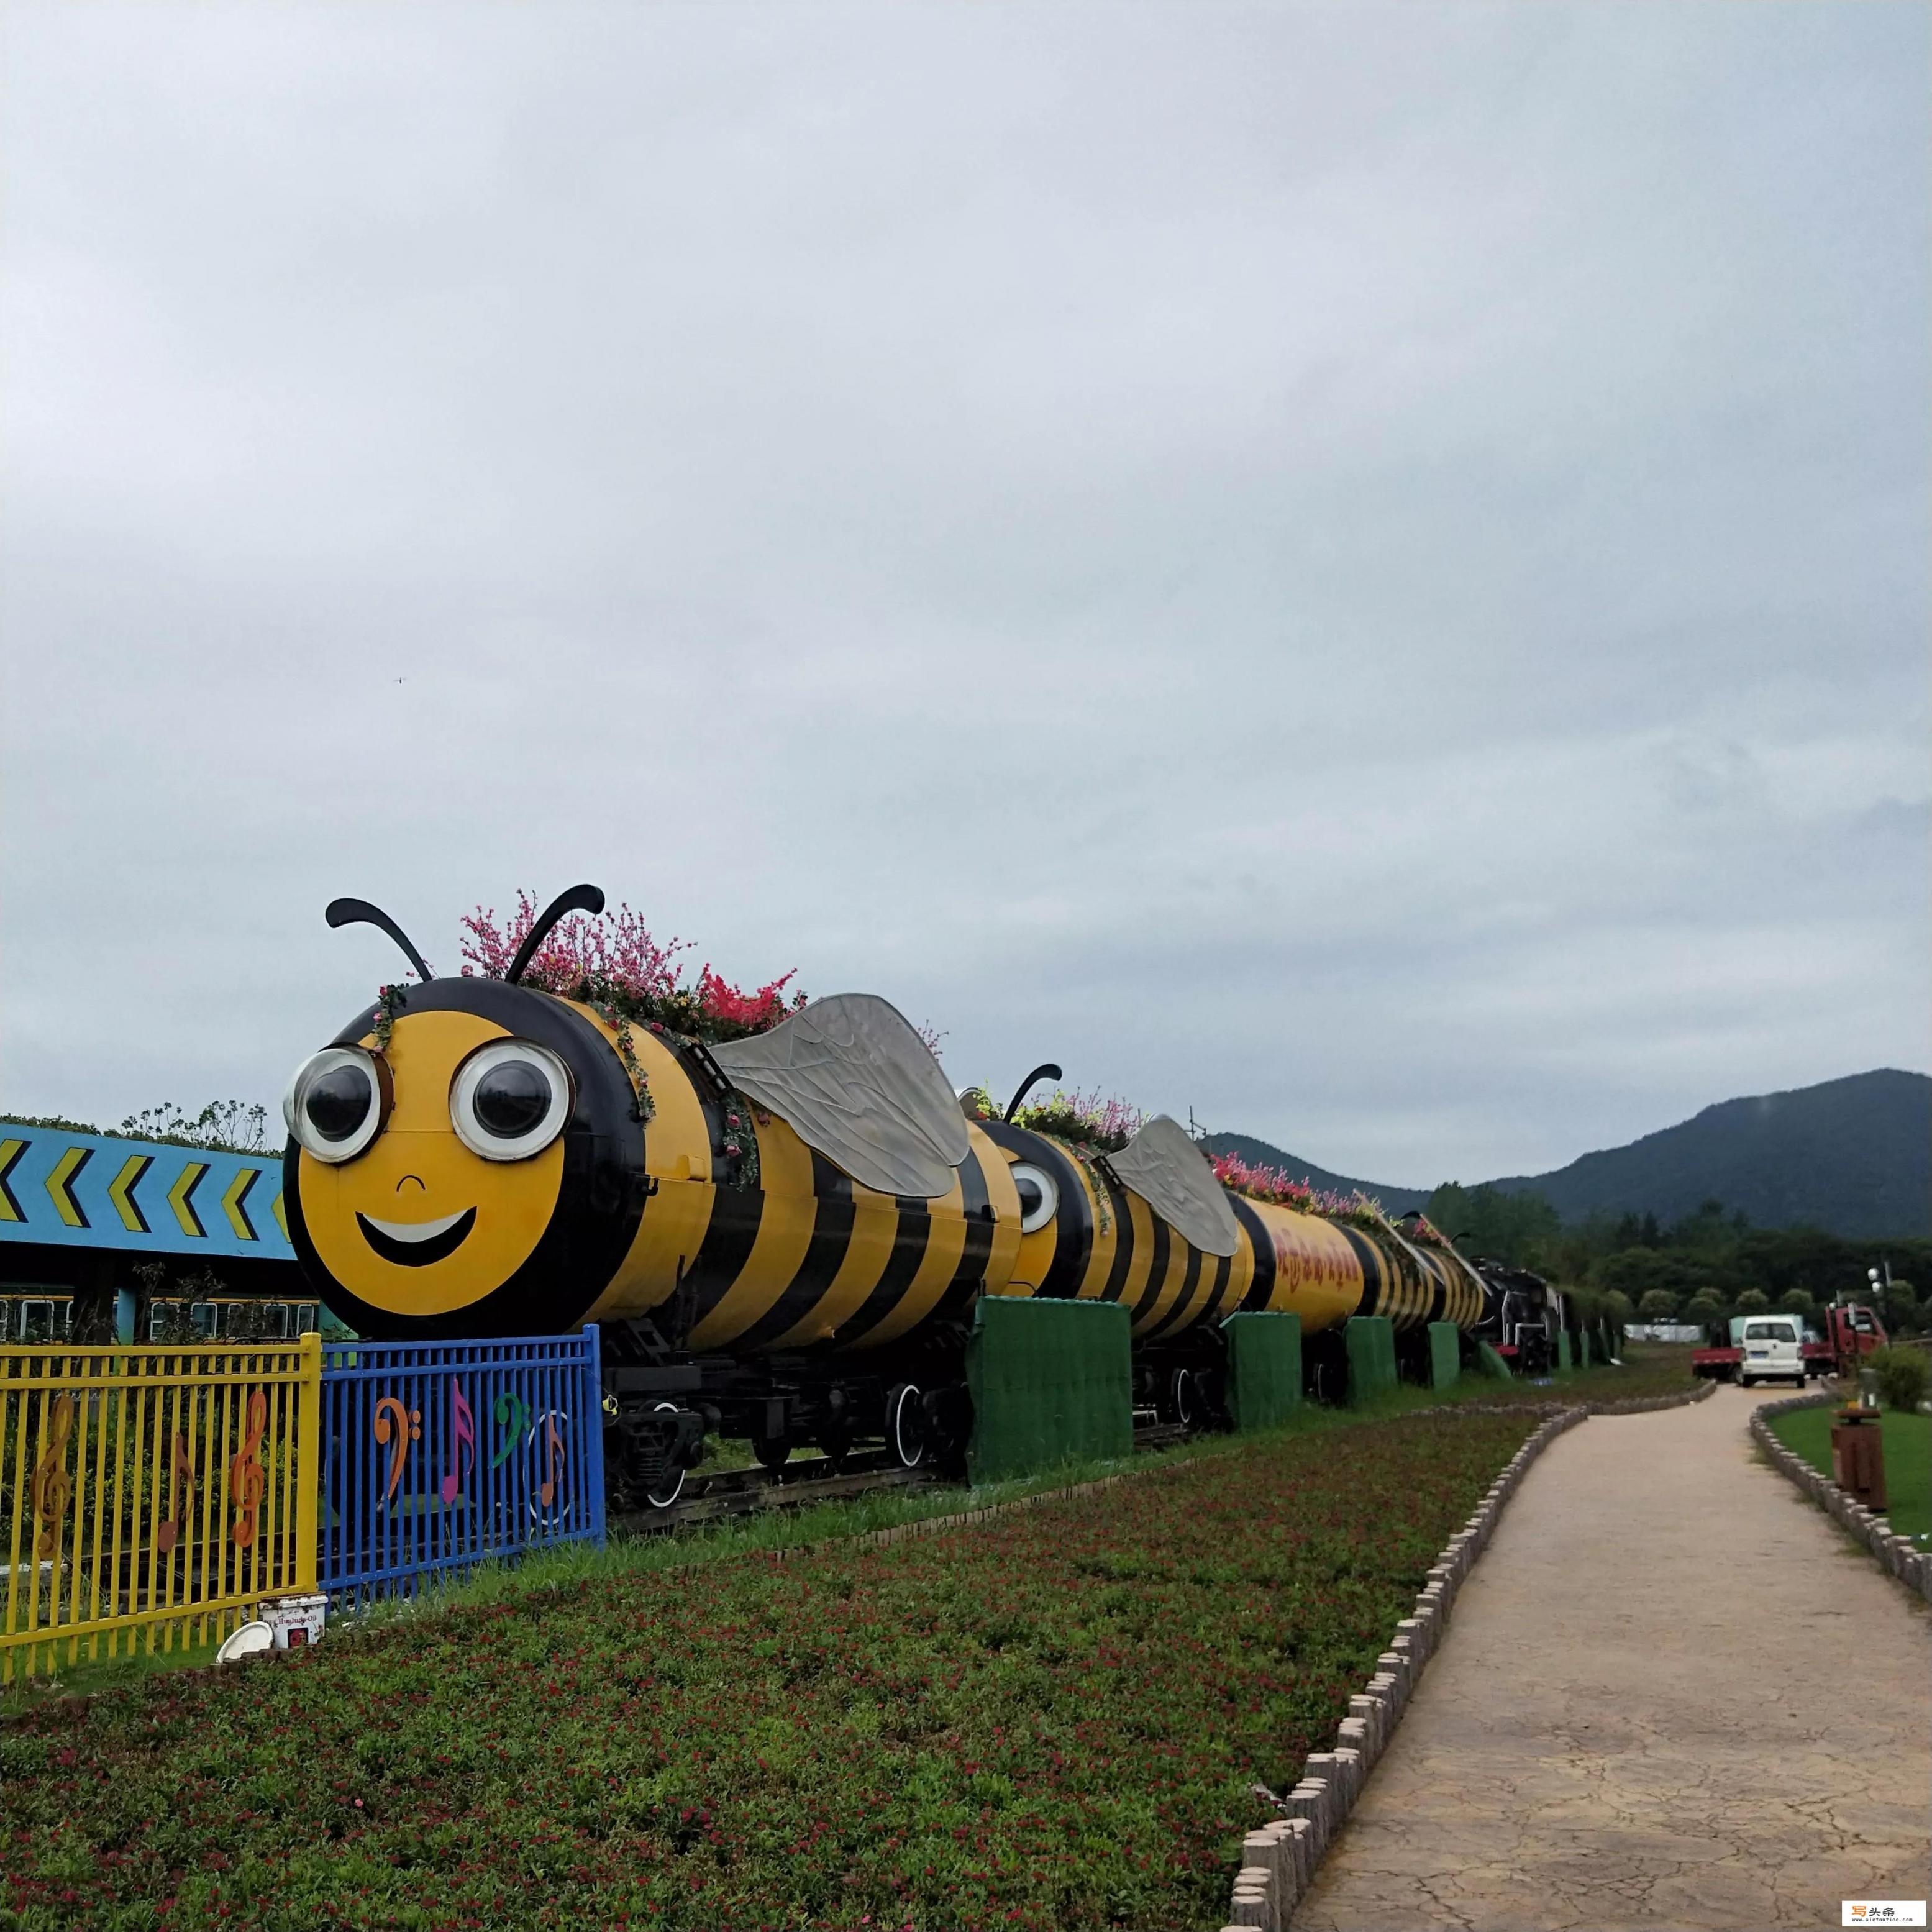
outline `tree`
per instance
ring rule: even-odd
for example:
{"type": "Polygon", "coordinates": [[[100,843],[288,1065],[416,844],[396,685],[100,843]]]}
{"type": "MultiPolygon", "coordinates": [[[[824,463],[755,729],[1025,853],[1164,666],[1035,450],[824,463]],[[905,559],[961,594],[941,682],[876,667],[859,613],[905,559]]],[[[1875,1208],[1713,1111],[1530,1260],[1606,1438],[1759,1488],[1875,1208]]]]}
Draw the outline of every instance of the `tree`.
{"type": "Polygon", "coordinates": [[[1553,1244],[1562,1232],[1557,1211],[1539,1194],[1502,1191],[1487,1184],[1467,1188],[1452,1181],[1442,1184],[1432,1192],[1425,1210],[1431,1223],[1466,1250],[1520,1266],[1547,1265],[1553,1244]]]}
{"type": "Polygon", "coordinates": [[[1674,1318],[1678,1305],[1677,1298],[1665,1288],[1653,1288],[1645,1293],[1638,1305],[1638,1314],[1646,1322],[1669,1322],[1674,1318]]]}
{"type": "Polygon", "coordinates": [[[1916,1326],[1921,1313],[1916,1292],[1910,1282],[1894,1279],[1886,1290],[1884,1312],[1888,1328],[1902,1332],[1916,1326]]]}
{"type": "Polygon", "coordinates": [[[1634,1310],[1630,1298],[1621,1290],[1612,1288],[1605,1294],[1603,1304],[1613,1322],[1619,1327],[1627,1324],[1631,1318],[1634,1310]]]}
{"type": "Polygon", "coordinates": [[[1703,1288],[1693,1297],[1683,1310],[1684,1318],[1703,1324],[1714,1322],[1722,1312],[1722,1304],[1712,1291],[1703,1288]]]}
{"type": "Polygon", "coordinates": [[[1746,1289],[1738,1296],[1736,1306],[1739,1313],[1749,1314],[1761,1312],[1769,1306],[1769,1297],[1762,1291],[1754,1288],[1746,1289]]]}

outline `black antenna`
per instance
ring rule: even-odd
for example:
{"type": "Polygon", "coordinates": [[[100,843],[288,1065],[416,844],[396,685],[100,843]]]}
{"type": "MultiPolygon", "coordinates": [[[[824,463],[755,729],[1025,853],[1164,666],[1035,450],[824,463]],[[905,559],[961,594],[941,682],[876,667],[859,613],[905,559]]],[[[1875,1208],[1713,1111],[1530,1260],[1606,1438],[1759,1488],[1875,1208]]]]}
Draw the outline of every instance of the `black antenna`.
{"type": "Polygon", "coordinates": [[[356,923],[366,923],[378,927],[392,938],[409,958],[422,981],[426,983],[435,976],[419,952],[394,920],[375,905],[358,898],[339,898],[330,902],[325,911],[326,922],[332,929],[356,923]]]}
{"type": "Polygon", "coordinates": [[[1052,1063],[1043,1063],[1029,1073],[1016,1092],[1003,1117],[1004,1121],[1010,1122],[1028,1093],[1042,1078],[1051,1078],[1057,1082],[1064,1077],[1061,1066],[1052,1063]]]}
{"type": "Polygon", "coordinates": [[[574,911],[584,911],[596,916],[603,911],[606,901],[602,890],[593,885],[583,883],[566,890],[550,902],[533,924],[518,952],[506,976],[507,983],[516,984],[540,946],[564,915],[574,911]]]}

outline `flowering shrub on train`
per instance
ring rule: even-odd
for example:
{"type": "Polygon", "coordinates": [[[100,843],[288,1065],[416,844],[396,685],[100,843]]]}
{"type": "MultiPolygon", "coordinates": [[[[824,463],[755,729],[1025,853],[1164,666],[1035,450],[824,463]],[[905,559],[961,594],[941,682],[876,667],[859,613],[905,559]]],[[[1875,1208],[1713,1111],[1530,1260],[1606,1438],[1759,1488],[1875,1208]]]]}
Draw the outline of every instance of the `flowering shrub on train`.
{"type": "Polygon", "coordinates": [[[1125,1148],[1150,1116],[1120,1096],[1057,1088],[1040,1100],[1019,1108],[1014,1117],[1014,1125],[1102,1152],[1117,1151],[1125,1148]]]}
{"type": "Polygon", "coordinates": [[[572,1926],[942,1932],[1220,1926],[1240,1844],[1312,1750],[1325,1744],[1439,1550],[1537,1418],[1432,1414],[1261,1439],[1134,1478],[1107,1492],[883,1548],[831,1544],[782,1564],[763,1556],[534,1588],[487,1606],[331,1635],[306,1658],[43,1706],[0,1732],[0,1909],[40,1932],[66,1928],[412,1926],[427,1932],[572,1926]]]}
{"type": "MultiPolygon", "coordinates": [[[[765,1032],[808,1003],[805,992],[786,993],[796,969],[749,991],[733,985],[704,962],[694,984],[676,962],[691,944],[677,938],[660,944],[634,910],[624,904],[599,915],[569,914],[548,934],[523,974],[522,983],[595,1006],[657,1030],[713,1042],[765,1032]]],[[[517,912],[500,922],[494,910],[478,907],[463,920],[463,976],[503,977],[534,923],[541,906],[533,896],[519,890],[517,912]]]]}
{"type": "Polygon", "coordinates": [[[1248,1162],[1233,1152],[1211,1156],[1214,1172],[1224,1185],[1246,1196],[1276,1204],[1300,1213],[1319,1216],[1374,1231],[1387,1225],[1380,1204],[1360,1191],[1351,1195],[1315,1188],[1307,1180],[1293,1178],[1286,1171],[1248,1162]]]}

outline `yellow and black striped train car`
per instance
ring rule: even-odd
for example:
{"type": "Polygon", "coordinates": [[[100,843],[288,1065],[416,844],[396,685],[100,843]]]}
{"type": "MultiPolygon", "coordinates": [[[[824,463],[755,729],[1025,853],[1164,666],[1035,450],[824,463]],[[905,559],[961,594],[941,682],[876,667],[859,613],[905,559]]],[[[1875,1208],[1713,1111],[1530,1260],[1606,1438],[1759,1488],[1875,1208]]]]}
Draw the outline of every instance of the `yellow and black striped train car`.
{"type": "MultiPolygon", "coordinates": [[[[517,983],[543,922],[506,979],[437,978],[360,1014],[296,1073],[286,1098],[285,1204],[292,1243],[324,1300],[352,1329],[374,1338],[428,1339],[563,1332],[599,1322],[622,1412],[653,1495],[706,1426],[749,1436],[768,1461],[808,1441],[837,1453],[856,1438],[884,1436],[908,1461],[963,1429],[963,1333],[980,1294],[1105,1299],[1129,1307],[1144,1389],[1183,1421],[1211,1407],[1217,1322],[1237,1310],[1294,1310],[1313,1336],[1360,1312],[1388,1315],[1400,1332],[1438,1319],[1473,1328],[1483,1312],[1480,1282],[1458,1256],[1411,1245],[1390,1227],[1364,1231],[1225,1192],[1190,1148],[1138,1178],[1129,1150],[1110,1160],[1000,1120],[966,1118],[917,1036],[884,1003],[850,995],[809,1008],[754,1044],[706,1048],[517,983]]],[[[337,902],[330,920],[390,922],[358,902],[337,902]]]]}

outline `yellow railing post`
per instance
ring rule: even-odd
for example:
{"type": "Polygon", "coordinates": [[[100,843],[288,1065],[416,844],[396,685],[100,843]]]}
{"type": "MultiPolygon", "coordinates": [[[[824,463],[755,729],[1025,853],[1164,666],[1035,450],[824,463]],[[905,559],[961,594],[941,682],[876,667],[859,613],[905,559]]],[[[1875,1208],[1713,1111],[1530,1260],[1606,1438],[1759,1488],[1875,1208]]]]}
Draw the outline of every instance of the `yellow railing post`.
{"type": "Polygon", "coordinates": [[[295,1594],[314,1594],[318,1576],[318,1505],[320,1462],[322,1341],[320,1334],[312,1330],[301,1336],[301,1366],[294,1463],[296,1508],[295,1594]]]}

